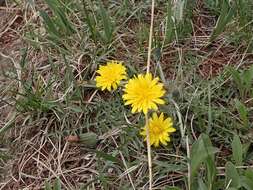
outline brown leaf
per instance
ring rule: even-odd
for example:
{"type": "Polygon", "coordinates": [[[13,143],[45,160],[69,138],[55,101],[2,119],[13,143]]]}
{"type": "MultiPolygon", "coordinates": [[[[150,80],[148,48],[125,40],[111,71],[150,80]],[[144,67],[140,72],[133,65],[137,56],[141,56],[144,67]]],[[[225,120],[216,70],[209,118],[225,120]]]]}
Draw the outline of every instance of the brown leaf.
{"type": "Polygon", "coordinates": [[[66,137],[65,136],[65,140],[68,142],[72,143],[76,143],[80,141],[80,138],[78,136],[74,135],[70,135],[66,137]]]}

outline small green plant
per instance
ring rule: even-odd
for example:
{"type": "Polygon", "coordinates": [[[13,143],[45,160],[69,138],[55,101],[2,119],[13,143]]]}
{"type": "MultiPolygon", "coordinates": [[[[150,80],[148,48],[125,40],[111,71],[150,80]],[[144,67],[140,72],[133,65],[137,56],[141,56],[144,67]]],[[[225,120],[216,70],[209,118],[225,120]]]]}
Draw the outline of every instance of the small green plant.
{"type": "Polygon", "coordinates": [[[233,140],[231,144],[232,148],[232,156],[233,160],[235,163],[235,164],[240,166],[241,164],[242,166],[243,160],[243,149],[242,144],[240,138],[236,133],[233,138],[233,140]]]}
{"type": "Polygon", "coordinates": [[[220,15],[218,19],[215,27],[209,40],[211,42],[215,40],[225,29],[226,26],[231,20],[233,18],[234,12],[235,11],[233,6],[231,6],[228,0],[224,0],[221,7],[220,15]]]}
{"type": "Polygon", "coordinates": [[[230,73],[235,84],[239,91],[240,95],[241,98],[245,100],[248,96],[252,97],[253,75],[253,66],[252,66],[247,70],[241,71],[237,70],[234,68],[230,67],[229,69],[229,73],[230,73]]]}
{"type": "Polygon", "coordinates": [[[236,9],[239,16],[239,23],[240,27],[244,27],[251,22],[252,18],[252,7],[250,6],[252,2],[253,1],[247,0],[237,0],[236,2],[235,0],[236,9]]]}
{"type": "Polygon", "coordinates": [[[171,43],[170,42],[172,41],[173,37],[175,34],[174,27],[175,29],[174,21],[172,15],[173,17],[172,13],[173,14],[172,8],[172,4],[171,0],[169,0],[167,4],[166,17],[166,23],[165,38],[165,42],[171,43]]]}
{"type": "Polygon", "coordinates": [[[218,169],[215,163],[215,155],[218,151],[218,149],[212,146],[211,141],[207,135],[202,134],[198,139],[193,145],[191,150],[190,165],[190,184],[187,184],[193,189],[215,190],[220,189],[229,189],[231,190],[236,189],[243,188],[247,190],[252,190],[253,188],[252,176],[253,176],[253,169],[237,169],[237,166],[241,166],[243,163],[243,157],[242,144],[238,135],[234,135],[232,143],[232,156],[233,162],[237,165],[235,165],[230,161],[227,162],[225,166],[225,179],[218,176],[218,169]],[[203,169],[203,163],[205,167],[203,169]]]}
{"type": "Polygon", "coordinates": [[[46,12],[41,10],[40,12],[40,16],[41,16],[44,22],[45,28],[47,31],[51,40],[55,40],[60,41],[63,36],[65,37],[69,35],[74,33],[75,31],[73,24],[70,21],[66,14],[67,10],[65,6],[58,0],[45,0],[50,9],[53,13],[53,16],[51,16],[46,12]]]}
{"type": "Polygon", "coordinates": [[[91,34],[91,38],[96,42],[100,42],[107,45],[111,43],[113,39],[113,34],[115,30],[115,26],[113,21],[111,17],[109,15],[101,1],[100,0],[96,9],[94,8],[94,3],[88,3],[83,0],[83,9],[85,21],[88,27],[91,34]]]}
{"type": "Polygon", "coordinates": [[[57,178],[52,185],[48,182],[45,183],[45,187],[44,190],[61,190],[62,188],[61,187],[61,183],[59,178],[57,178]]]}
{"type": "Polygon", "coordinates": [[[239,117],[242,122],[243,126],[245,127],[249,127],[249,123],[250,123],[249,119],[248,115],[249,117],[248,109],[243,103],[236,99],[235,102],[235,106],[239,114],[239,117]]]}
{"type": "Polygon", "coordinates": [[[203,134],[199,137],[199,138],[193,145],[191,150],[190,159],[190,174],[189,178],[190,184],[187,185],[191,186],[191,189],[197,189],[197,186],[205,187],[205,189],[212,189],[214,188],[213,184],[215,180],[216,176],[216,172],[215,161],[214,156],[217,151],[218,153],[218,149],[213,147],[211,141],[207,135],[203,134]],[[203,179],[198,177],[199,170],[201,166],[204,162],[205,167],[207,171],[206,176],[206,185],[203,180],[203,179]]]}
{"type": "Polygon", "coordinates": [[[166,23],[165,32],[165,40],[164,38],[165,43],[169,43],[173,41],[171,40],[175,40],[177,41],[186,36],[190,33],[192,32],[192,28],[191,21],[195,4],[195,2],[193,1],[184,1],[186,0],[174,1],[174,2],[171,0],[167,1],[166,13],[166,17],[165,19],[166,23]]]}

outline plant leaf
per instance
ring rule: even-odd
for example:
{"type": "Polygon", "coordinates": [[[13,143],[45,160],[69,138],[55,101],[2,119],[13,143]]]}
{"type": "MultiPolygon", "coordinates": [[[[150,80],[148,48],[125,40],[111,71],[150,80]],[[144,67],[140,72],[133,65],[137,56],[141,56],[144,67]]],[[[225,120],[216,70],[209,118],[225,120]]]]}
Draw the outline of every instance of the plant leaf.
{"type": "Polygon", "coordinates": [[[176,187],[167,187],[166,190],[182,190],[180,188],[176,187]]]}
{"type": "Polygon", "coordinates": [[[243,150],[241,142],[239,136],[235,134],[232,142],[232,152],[233,158],[236,164],[237,165],[241,165],[242,163],[243,158],[243,154],[242,150],[243,150]]]}
{"type": "Polygon", "coordinates": [[[98,1],[100,2],[100,14],[102,21],[104,29],[104,37],[106,41],[106,43],[110,43],[112,39],[113,35],[114,26],[109,15],[107,13],[104,7],[101,2],[102,1],[98,1]]]}
{"type": "Polygon", "coordinates": [[[214,170],[211,171],[210,169],[214,166],[214,163],[212,163],[214,160],[214,155],[217,151],[218,153],[218,149],[213,147],[209,138],[206,134],[201,134],[199,138],[193,145],[191,151],[190,157],[191,175],[191,180],[193,180],[194,176],[196,176],[198,169],[201,165],[203,163],[207,161],[208,160],[207,166],[209,169],[211,173],[210,172],[210,176],[213,176],[214,174],[214,170]]]}
{"type": "Polygon", "coordinates": [[[45,183],[45,186],[44,190],[52,190],[52,189],[49,183],[48,182],[47,180],[45,183]]]}
{"type": "Polygon", "coordinates": [[[235,106],[239,114],[241,120],[242,120],[244,127],[248,127],[249,126],[248,111],[246,106],[238,100],[236,98],[235,102],[235,106]]]}
{"type": "Polygon", "coordinates": [[[232,7],[230,7],[228,0],[223,0],[222,8],[221,9],[221,13],[219,17],[215,27],[213,31],[209,41],[211,42],[217,38],[225,29],[226,26],[230,21],[233,17],[234,13],[234,8],[232,7]]]}
{"type": "Polygon", "coordinates": [[[200,177],[198,180],[198,186],[199,184],[198,190],[208,190],[208,189],[206,185],[200,177]]]}
{"type": "Polygon", "coordinates": [[[244,83],[245,87],[244,88],[248,90],[249,89],[250,89],[252,85],[253,75],[253,66],[251,66],[249,70],[245,71],[243,75],[244,83]]]}
{"type": "Polygon", "coordinates": [[[108,161],[110,161],[116,163],[120,163],[118,159],[115,157],[111,155],[105,153],[101,151],[96,151],[95,150],[97,157],[102,158],[108,161]]]}
{"type": "Polygon", "coordinates": [[[57,178],[54,183],[54,185],[53,189],[56,190],[61,190],[61,185],[60,180],[61,179],[57,178]]]}
{"type": "Polygon", "coordinates": [[[239,188],[240,186],[240,177],[237,171],[237,170],[233,164],[234,163],[228,162],[227,162],[225,167],[226,169],[226,186],[232,187],[239,188]]]}
{"type": "Polygon", "coordinates": [[[243,175],[240,179],[240,182],[243,187],[248,190],[253,190],[253,179],[252,178],[248,178],[244,176],[243,175]]]}

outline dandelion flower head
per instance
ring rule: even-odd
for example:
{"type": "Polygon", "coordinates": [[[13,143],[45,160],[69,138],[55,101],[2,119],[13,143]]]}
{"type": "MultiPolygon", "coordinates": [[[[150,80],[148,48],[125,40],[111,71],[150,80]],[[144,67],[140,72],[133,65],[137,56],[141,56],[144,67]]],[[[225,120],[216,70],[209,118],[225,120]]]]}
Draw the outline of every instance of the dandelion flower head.
{"type": "Polygon", "coordinates": [[[122,80],[127,78],[126,70],[125,66],[123,66],[122,62],[118,61],[109,61],[111,62],[107,62],[107,64],[103,66],[100,66],[97,72],[100,75],[96,77],[95,82],[96,80],[96,85],[97,87],[102,89],[103,90],[107,89],[108,91],[115,90],[116,90],[121,81],[122,80]]]}
{"type": "Polygon", "coordinates": [[[149,73],[148,73],[144,75],[143,74],[139,74],[136,78],[136,76],[128,81],[128,82],[125,86],[123,98],[124,102],[125,100],[125,105],[131,105],[132,107],[132,113],[144,111],[144,114],[147,114],[148,110],[157,110],[158,108],[157,104],[164,104],[165,102],[161,98],[165,93],[165,91],[162,83],[159,83],[159,78],[153,78],[151,74],[149,73]]]}
{"type": "MultiPolygon", "coordinates": [[[[173,127],[173,123],[171,118],[170,117],[166,118],[164,118],[164,114],[162,112],[159,116],[155,113],[153,113],[151,118],[150,118],[148,122],[150,141],[150,145],[155,145],[153,146],[158,147],[160,143],[164,145],[167,145],[168,142],[170,142],[170,134],[176,131],[175,127],[174,129],[173,127]]],[[[144,138],[145,142],[146,140],[146,134],[147,126],[145,126],[144,128],[143,126],[141,133],[140,133],[144,138]]]]}

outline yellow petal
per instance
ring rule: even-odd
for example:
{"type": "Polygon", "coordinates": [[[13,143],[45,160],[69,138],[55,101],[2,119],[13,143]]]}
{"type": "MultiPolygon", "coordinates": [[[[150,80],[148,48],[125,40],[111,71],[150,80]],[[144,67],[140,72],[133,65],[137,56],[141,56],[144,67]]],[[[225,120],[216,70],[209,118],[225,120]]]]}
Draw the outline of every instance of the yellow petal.
{"type": "Polygon", "coordinates": [[[171,127],[166,130],[171,133],[176,131],[176,129],[171,127]]]}

